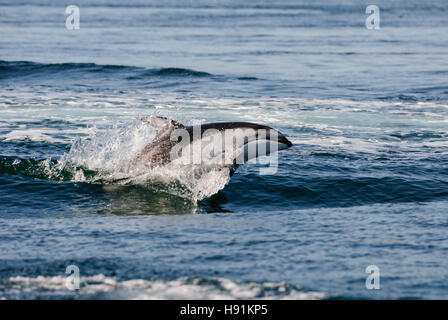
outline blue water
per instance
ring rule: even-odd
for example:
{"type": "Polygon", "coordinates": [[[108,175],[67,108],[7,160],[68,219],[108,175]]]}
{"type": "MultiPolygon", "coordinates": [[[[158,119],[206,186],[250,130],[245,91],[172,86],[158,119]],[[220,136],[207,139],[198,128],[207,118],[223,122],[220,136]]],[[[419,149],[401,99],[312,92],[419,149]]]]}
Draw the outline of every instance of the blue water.
{"type": "Polygon", "coordinates": [[[111,298],[190,298],[197,299],[234,298],[318,299],[325,298],[448,299],[448,239],[446,229],[448,225],[448,4],[444,1],[375,1],[381,10],[381,30],[366,30],[365,23],[367,1],[201,1],[103,1],[79,0],[81,29],[68,31],[65,27],[65,2],[13,0],[0,3],[0,298],[12,299],[111,298]],[[278,154],[278,171],[272,175],[260,175],[261,163],[244,165],[223,188],[214,177],[180,181],[188,186],[169,187],[162,182],[127,179],[123,184],[117,168],[150,140],[151,133],[139,122],[140,116],[163,115],[184,123],[227,121],[250,121],[272,126],[288,136],[294,146],[278,154]],[[65,285],[67,265],[80,267],[81,289],[72,292],[65,285]],[[380,269],[380,290],[366,290],[366,266],[375,265],[380,269]]]}

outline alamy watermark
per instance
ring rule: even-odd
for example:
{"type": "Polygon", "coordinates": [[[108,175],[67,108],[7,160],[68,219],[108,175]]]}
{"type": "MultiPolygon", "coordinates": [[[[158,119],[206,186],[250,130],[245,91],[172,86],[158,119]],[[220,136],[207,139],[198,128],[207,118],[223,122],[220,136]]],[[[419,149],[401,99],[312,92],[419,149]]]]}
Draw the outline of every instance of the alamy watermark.
{"type": "Polygon", "coordinates": [[[378,266],[374,265],[370,265],[368,266],[367,266],[365,271],[368,275],[365,282],[366,289],[373,290],[371,289],[379,290],[380,288],[380,270],[378,266]]]}
{"type": "Polygon", "coordinates": [[[193,165],[221,167],[235,167],[246,163],[253,164],[257,163],[263,166],[259,168],[260,175],[271,175],[276,173],[278,168],[278,156],[277,151],[290,147],[290,142],[282,135],[274,129],[261,127],[245,127],[245,126],[234,128],[205,128],[200,124],[185,128],[178,128],[172,131],[170,135],[170,139],[174,144],[170,151],[170,162],[177,165],[193,165]]]}
{"type": "Polygon", "coordinates": [[[171,162],[182,165],[206,165],[223,166],[240,165],[246,163],[256,163],[258,158],[258,163],[269,166],[260,168],[260,175],[276,174],[278,163],[278,156],[276,152],[283,148],[276,130],[272,129],[237,128],[233,129],[220,130],[213,128],[202,130],[201,125],[194,125],[191,130],[180,128],[173,131],[170,137],[170,141],[180,141],[170,150],[170,158],[171,162]]]}
{"type": "MultiPolygon", "coordinates": [[[[80,29],[80,10],[78,6],[74,5],[70,5],[66,7],[65,12],[68,16],[66,18],[65,25],[67,30],[76,30],[80,29]]],[[[376,5],[368,5],[366,8],[365,13],[370,15],[365,19],[365,25],[367,29],[372,30],[380,30],[380,8],[376,5]]]]}
{"type": "Polygon", "coordinates": [[[79,7],[78,7],[74,5],[71,5],[66,7],[65,13],[68,14],[65,24],[67,30],[75,30],[80,29],[80,12],[79,7]]]}
{"type": "Polygon", "coordinates": [[[366,18],[365,23],[366,28],[371,30],[376,29],[374,30],[379,30],[380,28],[380,10],[378,6],[374,5],[368,5],[366,9],[365,13],[370,15],[366,18]]]}
{"type": "MultiPolygon", "coordinates": [[[[74,5],[70,5],[66,7],[65,12],[67,15],[65,25],[67,30],[76,30],[80,29],[80,10],[78,6],[74,5]]],[[[370,15],[365,19],[365,25],[367,29],[374,30],[380,30],[380,8],[376,5],[368,5],[366,8],[365,13],[370,15]]]]}
{"type": "Polygon", "coordinates": [[[79,290],[80,288],[80,270],[78,266],[74,265],[68,265],[66,269],[65,273],[69,275],[70,276],[67,276],[65,280],[65,284],[68,289],[73,291],[75,290],[79,290]]]}

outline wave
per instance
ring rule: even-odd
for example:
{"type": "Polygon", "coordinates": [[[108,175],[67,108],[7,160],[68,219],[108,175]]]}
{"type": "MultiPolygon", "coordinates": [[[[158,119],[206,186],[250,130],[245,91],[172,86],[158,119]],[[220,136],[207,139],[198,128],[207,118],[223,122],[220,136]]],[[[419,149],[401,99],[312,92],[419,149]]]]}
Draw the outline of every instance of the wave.
{"type": "Polygon", "coordinates": [[[136,299],[140,300],[161,299],[171,299],[182,300],[186,299],[203,300],[209,300],[224,299],[228,300],[243,299],[277,299],[312,300],[323,299],[327,297],[326,293],[306,291],[294,285],[284,282],[277,283],[271,282],[236,282],[223,278],[181,278],[173,280],[147,280],[141,279],[123,280],[98,274],[93,276],[80,278],[80,290],[70,291],[66,286],[66,276],[48,276],[28,277],[18,276],[5,279],[0,287],[0,299],[106,299],[136,299]]]}
{"type": "Polygon", "coordinates": [[[86,181],[93,181],[99,172],[80,167],[65,165],[61,161],[49,159],[42,160],[28,159],[23,159],[8,157],[4,157],[0,159],[0,173],[13,174],[20,174],[25,176],[44,180],[63,181],[71,181],[75,182],[86,181]]]}
{"type": "Polygon", "coordinates": [[[3,79],[11,77],[18,77],[30,75],[41,74],[47,75],[56,73],[77,71],[100,72],[122,71],[128,69],[136,69],[136,67],[131,67],[115,65],[98,65],[94,63],[53,63],[49,64],[26,61],[4,61],[0,60],[0,79],[3,79]]]}
{"type": "Polygon", "coordinates": [[[93,63],[41,63],[26,61],[6,61],[0,60],[0,80],[19,77],[38,76],[47,77],[51,75],[60,75],[73,74],[73,72],[78,72],[86,74],[93,74],[97,75],[114,74],[121,76],[124,75],[127,80],[143,79],[153,77],[210,77],[214,75],[204,72],[187,69],[170,67],[164,68],[152,68],[154,69],[133,66],[117,65],[101,65],[93,63]]]}
{"type": "Polygon", "coordinates": [[[162,68],[160,69],[147,69],[135,75],[127,77],[126,80],[137,80],[154,77],[154,76],[165,77],[211,77],[212,75],[206,72],[202,72],[188,69],[178,68],[162,68]]]}

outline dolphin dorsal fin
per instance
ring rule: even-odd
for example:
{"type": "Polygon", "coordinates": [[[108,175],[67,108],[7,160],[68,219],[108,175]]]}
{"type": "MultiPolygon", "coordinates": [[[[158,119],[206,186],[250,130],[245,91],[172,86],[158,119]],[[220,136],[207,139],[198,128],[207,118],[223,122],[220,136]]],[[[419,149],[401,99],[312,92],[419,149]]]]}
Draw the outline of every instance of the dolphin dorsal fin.
{"type": "Polygon", "coordinates": [[[145,117],[141,118],[141,120],[148,123],[153,127],[159,130],[160,129],[168,128],[172,126],[176,128],[184,128],[184,125],[176,121],[169,118],[157,116],[147,116],[149,117],[145,117]]]}

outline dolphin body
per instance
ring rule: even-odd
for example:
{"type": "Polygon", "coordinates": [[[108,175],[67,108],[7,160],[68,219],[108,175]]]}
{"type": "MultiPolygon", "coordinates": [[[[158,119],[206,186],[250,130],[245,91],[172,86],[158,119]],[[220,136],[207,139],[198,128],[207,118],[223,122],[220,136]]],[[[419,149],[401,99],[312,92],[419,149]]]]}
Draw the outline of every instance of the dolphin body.
{"type": "Polygon", "coordinates": [[[168,118],[151,116],[142,118],[142,121],[147,123],[157,130],[156,136],[150,144],[146,145],[132,161],[133,165],[143,165],[152,168],[165,165],[173,161],[173,149],[178,148],[180,144],[186,145],[194,143],[201,139],[201,145],[206,145],[211,141],[206,141],[207,133],[211,132],[225,136],[230,130],[233,135],[237,132],[242,133],[244,137],[239,144],[234,140],[235,147],[241,150],[231,163],[221,165],[221,167],[228,167],[230,176],[232,176],[239,164],[246,162],[261,155],[267,155],[273,152],[289,148],[293,145],[283,134],[272,128],[264,125],[247,122],[222,122],[212,123],[190,126],[186,126],[174,120],[168,118]],[[258,147],[264,144],[264,150],[263,154],[258,154],[258,147]],[[177,129],[184,135],[175,135],[177,129]],[[274,148],[271,146],[274,142],[274,148]],[[255,149],[253,145],[257,145],[255,149]]]}

